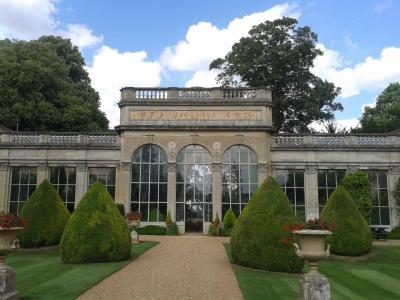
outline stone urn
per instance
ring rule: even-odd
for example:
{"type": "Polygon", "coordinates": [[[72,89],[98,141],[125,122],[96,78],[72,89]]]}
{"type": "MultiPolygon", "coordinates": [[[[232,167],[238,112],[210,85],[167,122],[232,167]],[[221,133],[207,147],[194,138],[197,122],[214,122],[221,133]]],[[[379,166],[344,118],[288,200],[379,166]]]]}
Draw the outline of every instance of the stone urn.
{"type": "Polygon", "coordinates": [[[20,227],[12,227],[10,228],[0,228],[0,299],[6,299],[10,300],[19,299],[19,293],[15,289],[16,272],[11,268],[5,264],[5,259],[7,254],[14,250],[16,250],[19,246],[18,240],[15,238],[18,232],[24,228],[20,227]]]}
{"type": "Polygon", "coordinates": [[[296,250],[296,254],[307,261],[309,266],[309,272],[303,276],[300,282],[300,291],[302,300],[330,300],[330,284],[326,277],[318,272],[318,261],[326,258],[330,255],[329,246],[326,242],[326,237],[332,233],[327,230],[316,230],[304,229],[295,231],[294,232],[298,238],[298,244],[294,243],[296,250]]]}

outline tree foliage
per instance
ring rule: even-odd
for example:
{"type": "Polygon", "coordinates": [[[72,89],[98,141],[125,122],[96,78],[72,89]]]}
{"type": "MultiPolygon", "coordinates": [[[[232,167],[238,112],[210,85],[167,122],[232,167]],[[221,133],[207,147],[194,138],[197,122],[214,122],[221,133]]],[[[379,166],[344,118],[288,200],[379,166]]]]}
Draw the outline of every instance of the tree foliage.
{"type": "Polygon", "coordinates": [[[221,71],[217,78],[218,82],[224,86],[232,86],[243,85],[251,87],[271,87],[273,100],[275,106],[273,116],[274,124],[279,131],[290,132],[308,131],[307,125],[316,120],[328,120],[334,117],[332,112],[343,109],[342,105],[334,101],[335,97],[340,93],[340,89],[335,87],[333,83],[325,81],[311,73],[310,70],[316,57],[322,55],[322,51],[316,47],[317,39],[317,34],[311,31],[309,27],[296,27],[297,20],[290,18],[284,18],[273,21],[267,21],[252,28],[249,32],[249,36],[241,38],[239,42],[234,44],[231,50],[225,57],[214,60],[210,65],[210,69],[217,69],[221,71]]]}
{"type": "Polygon", "coordinates": [[[375,107],[366,107],[360,121],[361,128],[358,132],[375,133],[379,133],[395,131],[400,129],[400,83],[391,83],[377,98],[375,107]]]}
{"type": "Polygon", "coordinates": [[[72,45],[69,39],[53,36],[44,36],[36,40],[28,41],[0,40],[0,124],[4,124],[13,129],[17,129],[17,123],[20,130],[59,131],[93,131],[106,130],[108,126],[108,121],[104,113],[100,111],[99,94],[91,87],[89,75],[84,68],[85,62],[77,47],[72,45]]]}
{"type": "Polygon", "coordinates": [[[366,173],[361,171],[351,173],[347,173],[342,180],[342,184],[344,187],[350,194],[353,200],[361,213],[364,217],[367,222],[370,222],[370,218],[372,213],[372,204],[371,187],[371,183],[366,173]]]}

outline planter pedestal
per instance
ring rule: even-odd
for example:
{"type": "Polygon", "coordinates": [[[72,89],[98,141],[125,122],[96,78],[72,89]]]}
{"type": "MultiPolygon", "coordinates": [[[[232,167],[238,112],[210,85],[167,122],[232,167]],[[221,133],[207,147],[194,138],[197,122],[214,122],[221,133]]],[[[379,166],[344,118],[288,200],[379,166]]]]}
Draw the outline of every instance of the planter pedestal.
{"type": "Polygon", "coordinates": [[[4,259],[5,261],[5,256],[1,256],[0,259],[0,300],[16,300],[20,299],[19,293],[17,292],[15,288],[16,274],[15,270],[14,270],[6,265],[5,266],[4,259]]]}
{"type": "Polygon", "coordinates": [[[329,256],[329,244],[326,249],[326,236],[331,234],[331,231],[321,230],[300,230],[293,232],[298,236],[300,245],[295,244],[296,250],[296,254],[300,257],[304,258],[308,263],[309,267],[309,272],[302,277],[300,281],[300,290],[301,300],[330,300],[330,285],[328,279],[318,272],[318,261],[329,256]]]}

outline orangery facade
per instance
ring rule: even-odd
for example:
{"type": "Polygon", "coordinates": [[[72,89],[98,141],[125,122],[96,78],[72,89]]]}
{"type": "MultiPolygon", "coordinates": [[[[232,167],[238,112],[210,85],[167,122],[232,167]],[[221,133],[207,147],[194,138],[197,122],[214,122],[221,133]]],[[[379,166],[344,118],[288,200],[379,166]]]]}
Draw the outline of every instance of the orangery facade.
{"type": "Polygon", "coordinates": [[[398,224],[398,211],[393,195],[396,182],[400,176],[400,134],[370,135],[283,135],[275,132],[272,122],[272,104],[271,93],[265,89],[237,88],[128,88],[121,89],[120,110],[120,123],[113,131],[98,133],[36,133],[16,132],[0,127],[0,210],[17,213],[40,182],[47,178],[52,182],[69,210],[73,211],[86,191],[94,182],[99,181],[105,185],[115,202],[124,204],[126,212],[137,211],[142,213],[142,224],[163,224],[168,210],[182,232],[207,230],[208,224],[217,215],[222,216],[230,207],[238,216],[260,183],[269,176],[275,177],[287,195],[299,219],[316,219],[329,196],[346,173],[361,169],[367,173],[372,183],[373,209],[370,225],[391,228],[398,224]]]}

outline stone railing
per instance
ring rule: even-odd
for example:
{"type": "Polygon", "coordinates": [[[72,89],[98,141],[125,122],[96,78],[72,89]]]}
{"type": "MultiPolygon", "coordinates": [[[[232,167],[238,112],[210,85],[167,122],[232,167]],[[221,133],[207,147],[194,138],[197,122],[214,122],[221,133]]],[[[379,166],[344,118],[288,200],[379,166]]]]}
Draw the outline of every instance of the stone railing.
{"type": "Polygon", "coordinates": [[[114,133],[101,133],[89,134],[67,133],[54,134],[20,133],[4,133],[0,135],[0,145],[15,145],[28,146],[32,145],[67,146],[78,145],[109,146],[119,146],[120,144],[119,136],[114,133]]]}
{"type": "Polygon", "coordinates": [[[121,101],[136,100],[144,99],[145,100],[161,100],[170,99],[174,100],[207,99],[229,99],[233,100],[248,99],[266,99],[270,100],[271,98],[270,92],[266,89],[254,88],[185,88],[145,88],[127,87],[122,89],[121,90],[121,101]]]}
{"type": "Polygon", "coordinates": [[[276,135],[273,142],[272,146],[285,147],[312,146],[316,147],[321,146],[400,146],[400,135],[276,135]]]}

